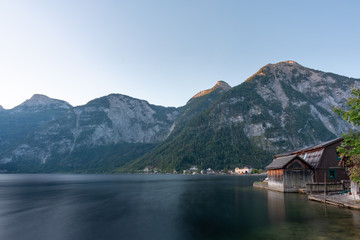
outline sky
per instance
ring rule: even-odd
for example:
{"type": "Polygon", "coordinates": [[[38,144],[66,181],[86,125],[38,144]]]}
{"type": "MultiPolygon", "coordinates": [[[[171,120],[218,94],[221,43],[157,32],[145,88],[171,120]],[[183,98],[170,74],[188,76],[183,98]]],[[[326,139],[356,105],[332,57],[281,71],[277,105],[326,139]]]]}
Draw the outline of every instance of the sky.
{"type": "Polygon", "coordinates": [[[232,87],[240,84],[266,64],[289,60],[293,60],[306,67],[360,79],[360,1],[316,0],[293,1],[289,0],[140,0],[97,0],[0,0],[0,105],[9,110],[35,94],[44,94],[52,98],[64,100],[75,106],[86,104],[90,100],[114,93],[118,93],[145,100],[152,104],[167,106],[183,106],[197,92],[210,88],[220,80],[226,81],[232,87]]]}

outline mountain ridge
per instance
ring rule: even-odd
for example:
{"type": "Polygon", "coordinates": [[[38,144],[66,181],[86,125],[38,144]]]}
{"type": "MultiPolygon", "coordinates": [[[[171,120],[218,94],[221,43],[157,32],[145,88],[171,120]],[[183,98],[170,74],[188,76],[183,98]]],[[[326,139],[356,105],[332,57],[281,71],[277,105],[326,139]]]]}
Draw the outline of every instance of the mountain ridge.
{"type": "Polygon", "coordinates": [[[345,107],[347,99],[350,95],[351,86],[360,87],[359,80],[304,67],[293,61],[286,61],[278,63],[266,65],[241,84],[231,88],[225,81],[218,81],[213,88],[201,91],[188,101],[184,106],[176,108],[153,105],[144,100],[134,98],[120,94],[110,94],[90,101],[84,105],[67,108],[66,101],[56,100],[59,105],[46,104],[48,99],[42,95],[36,95],[29,106],[33,108],[12,112],[14,120],[9,121],[8,111],[0,111],[0,127],[10,129],[0,135],[0,145],[3,149],[0,153],[0,169],[11,171],[62,171],[96,171],[96,166],[103,171],[138,171],[147,166],[152,166],[169,171],[173,169],[181,170],[193,165],[205,168],[210,167],[215,169],[228,168],[243,165],[248,165],[259,168],[263,167],[270,161],[273,154],[296,148],[314,144],[337,137],[352,128],[332,111],[332,106],[345,107]],[[14,129],[20,129],[12,140],[7,139],[14,129]],[[29,117],[33,119],[30,126],[23,125],[29,117]],[[14,127],[13,122],[19,124],[14,127]]]}
{"type": "Polygon", "coordinates": [[[353,127],[343,120],[332,111],[332,106],[346,107],[346,101],[350,95],[351,86],[360,87],[359,80],[309,69],[295,63],[281,62],[282,63],[265,66],[243,83],[225,93],[205,111],[191,120],[178,136],[170,141],[163,143],[163,147],[152,154],[148,153],[135,163],[129,163],[126,167],[140,170],[143,166],[150,165],[170,170],[168,166],[175,167],[197,165],[202,168],[230,168],[241,165],[250,165],[254,167],[263,167],[270,162],[273,154],[301,147],[316,144],[337,137],[353,127]],[[256,151],[256,155],[251,154],[256,151]]]}

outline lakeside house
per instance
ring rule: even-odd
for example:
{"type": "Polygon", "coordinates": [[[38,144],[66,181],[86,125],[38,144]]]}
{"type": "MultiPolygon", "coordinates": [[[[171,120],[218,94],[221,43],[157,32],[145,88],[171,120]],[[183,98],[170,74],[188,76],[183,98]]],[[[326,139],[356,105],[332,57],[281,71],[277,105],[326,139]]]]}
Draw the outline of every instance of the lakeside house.
{"type": "Polygon", "coordinates": [[[327,184],[327,189],[335,191],[343,189],[343,180],[350,180],[344,167],[339,165],[341,159],[337,151],[337,147],[341,144],[343,138],[338,138],[333,140],[313,146],[287,153],[275,155],[272,163],[266,167],[268,174],[268,187],[271,189],[284,192],[297,192],[302,189],[306,189],[311,192],[314,191],[323,191],[325,184],[327,184]]]}
{"type": "Polygon", "coordinates": [[[151,166],[146,166],[143,170],[144,173],[151,173],[153,171],[153,167],[151,166]]]}
{"type": "Polygon", "coordinates": [[[190,170],[189,168],[190,173],[194,174],[195,173],[198,171],[198,167],[196,166],[191,166],[190,170]]]}
{"type": "Polygon", "coordinates": [[[275,157],[274,161],[269,165],[266,168],[268,172],[268,186],[273,189],[284,192],[298,192],[300,188],[306,188],[306,184],[312,182],[313,174],[313,167],[302,158],[298,155],[291,155],[285,156],[275,157]]]}
{"type": "Polygon", "coordinates": [[[235,168],[235,174],[250,174],[252,172],[252,168],[246,166],[242,168],[235,168]]]}

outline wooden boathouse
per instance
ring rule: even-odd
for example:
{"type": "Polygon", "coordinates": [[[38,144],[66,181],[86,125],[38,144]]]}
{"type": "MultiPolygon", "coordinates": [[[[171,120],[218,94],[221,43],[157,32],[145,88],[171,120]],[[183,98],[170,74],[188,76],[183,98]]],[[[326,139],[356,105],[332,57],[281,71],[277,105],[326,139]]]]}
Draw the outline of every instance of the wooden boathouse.
{"type": "Polygon", "coordinates": [[[348,180],[349,178],[345,168],[339,165],[341,159],[336,149],[342,143],[342,138],[339,138],[317,145],[305,148],[288,153],[275,155],[272,163],[265,168],[268,170],[268,187],[274,190],[285,192],[297,192],[301,189],[307,188],[310,191],[321,191],[324,187],[325,183],[327,183],[330,191],[334,189],[334,191],[343,189],[343,180],[348,180]]]}
{"type": "Polygon", "coordinates": [[[268,172],[268,186],[276,190],[284,192],[298,192],[299,188],[306,188],[306,184],[312,181],[313,171],[311,166],[298,155],[290,155],[288,156],[282,156],[277,158],[269,165],[266,168],[268,172]]]}

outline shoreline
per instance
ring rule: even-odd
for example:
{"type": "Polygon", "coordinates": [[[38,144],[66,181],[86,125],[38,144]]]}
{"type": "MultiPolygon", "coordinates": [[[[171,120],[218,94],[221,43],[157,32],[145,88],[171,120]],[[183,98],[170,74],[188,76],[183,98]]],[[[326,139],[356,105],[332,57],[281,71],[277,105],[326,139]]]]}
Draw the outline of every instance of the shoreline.
{"type": "Polygon", "coordinates": [[[328,195],[324,196],[323,194],[313,194],[308,196],[308,200],[320,202],[336,206],[349,209],[360,210],[360,201],[355,200],[352,195],[344,194],[340,194],[328,195]]]}
{"type": "MultiPolygon", "coordinates": [[[[314,201],[324,203],[331,205],[337,206],[342,208],[346,208],[356,210],[360,210],[360,202],[359,200],[355,200],[352,195],[345,194],[341,194],[337,193],[338,194],[323,195],[325,194],[309,194],[308,196],[308,200],[310,201],[314,201]]],[[[264,189],[270,191],[280,192],[284,193],[283,191],[273,188],[267,186],[269,185],[265,182],[254,182],[253,185],[254,188],[264,189]]],[[[304,194],[304,192],[299,192],[296,194],[304,194]]]]}

